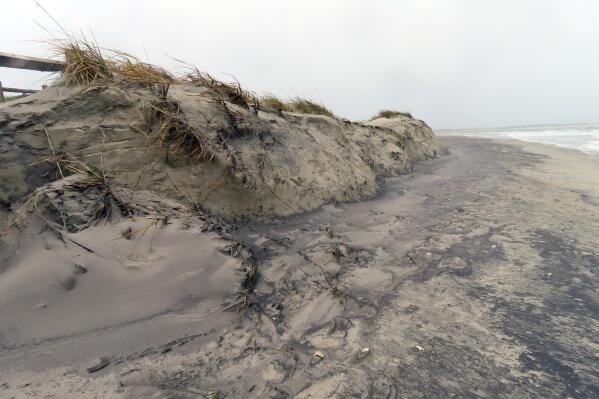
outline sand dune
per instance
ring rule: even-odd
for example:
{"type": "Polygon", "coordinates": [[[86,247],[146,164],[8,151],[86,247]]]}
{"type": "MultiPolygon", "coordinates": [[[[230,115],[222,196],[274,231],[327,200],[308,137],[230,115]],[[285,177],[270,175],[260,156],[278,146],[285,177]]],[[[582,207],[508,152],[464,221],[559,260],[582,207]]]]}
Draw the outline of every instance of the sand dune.
{"type": "Polygon", "coordinates": [[[148,88],[101,84],[87,88],[59,83],[41,92],[0,108],[0,127],[3,131],[0,158],[3,168],[0,172],[0,199],[8,204],[17,202],[37,187],[57,178],[56,164],[46,157],[51,157],[50,140],[58,155],[81,169],[81,161],[94,170],[101,170],[110,180],[133,187],[147,189],[183,201],[189,206],[197,205],[210,212],[236,218],[282,216],[311,210],[331,201],[352,201],[373,196],[377,191],[377,176],[407,172],[416,161],[436,156],[444,149],[425,122],[399,117],[394,125],[360,124],[324,116],[281,112],[265,106],[249,109],[216,96],[206,88],[180,84],[171,85],[166,101],[148,88]],[[188,134],[182,143],[175,137],[161,143],[163,121],[152,107],[176,109],[178,125],[188,134]],[[210,162],[189,159],[198,155],[198,148],[210,162]]]}
{"type": "Polygon", "coordinates": [[[196,76],[195,80],[176,79],[150,65],[132,64],[160,82],[132,82],[117,68],[113,77],[80,84],[66,78],[41,92],[0,107],[0,339],[0,397],[111,398],[300,398],[595,397],[599,391],[596,358],[598,212],[595,158],[574,152],[472,139],[447,139],[450,152],[425,123],[401,112],[359,123],[344,120],[312,103],[314,110],[262,103],[240,87],[196,76]]]}
{"type": "MultiPolygon", "coordinates": [[[[251,342],[252,328],[238,326],[241,316],[252,320],[254,308],[276,321],[281,309],[258,298],[271,293],[254,291],[259,265],[248,245],[236,233],[243,224],[223,221],[243,218],[262,219],[306,212],[333,201],[352,201],[375,196],[382,176],[409,172],[415,162],[438,155],[445,149],[425,123],[404,115],[389,125],[383,121],[354,123],[325,115],[304,115],[255,104],[250,107],[235,98],[224,98],[212,88],[188,84],[172,84],[166,97],[152,88],[113,80],[82,87],[61,81],[41,92],[0,107],[0,220],[3,224],[0,257],[0,345],[3,361],[2,370],[23,377],[32,372],[52,373],[82,370],[86,373],[101,373],[153,354],[167,354],[184,345],[204,345],[237,329],[251,342]]],[[[285,333],[277,327],[266,335],[273,341],[298,339],[314,326],[341,315],[343,309],[326,290],[289,321],[289,331],[285,333]]],[[[71,376],[54,388],[61,397],[78,396],[86,391],[74,387],[80,377],[71,376]]],[[[124,394],[136,397],[156,389],[140,380],[131,391],[110,393],[101,387],[97,392],[102,397],[124,394]]],[[[318,250],[317,260],[330,250],[328,244],[318,250]]],[[[312,340],[328,339],[317,334],[312,340]]]]}

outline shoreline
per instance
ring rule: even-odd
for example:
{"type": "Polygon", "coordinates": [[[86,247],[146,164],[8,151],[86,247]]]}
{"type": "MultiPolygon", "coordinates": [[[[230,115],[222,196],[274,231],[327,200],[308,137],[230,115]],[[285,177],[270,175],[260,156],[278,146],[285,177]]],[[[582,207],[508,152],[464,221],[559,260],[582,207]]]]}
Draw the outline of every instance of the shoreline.
{"type": "Polygon", "coordinates": [[[598,181],[599,159],[574,150],[527,142],[440,136],[450,149],[450,154],[416,164],[412,173],[385,178],[375,199],[360,202],[329,204],[303,215],[261,223],[245,223],[229,233],[255,253],[259,276],[255,288],[256,307],[228,315],[218,330],[209,331],[183,308],[145,321],[144,328],[164,336],[162,345],[140,336],[134,346],[128,341],[126,328],[115,326],[80,336],[62,338],[24,350],[0,350],[0,394],[19,396],[41,391],[61,397],[129,398],[154,395],[192,397],[217,389],[225,397],[284,397],[311,398],[382,397],[393,398],[471,396],[522,398],[584,398],[599,394],[596,333],[599,323],[599,189],[594,182],[598,181]],[[85,371],[99,357],[120,359],[91,375],[85,371]],[[112,343],[108,346],[89,347],[89,341],[112,343]],[[172,321],[184,317],[177,331],[172,331],[172,321]],[[202,327],[202,336],[192,335],[202,327]]]}
{"type": "MultiPolygon", "coordinates": [[[[519,147],[523,151],[529,152],[548,157],[551,161],[541,166],[545,174],[561,175],[565,177],[560,179],[559,185],[566,188],[573,190],[585,191],[599,197],[599,152],[588,152],[577,149],[564,147],[552,144],[532,142],[516,139],[491,139],[498,143],[502,143],[519,147]],[[573,157],[576,162],[571,162],[573,157]]],[[[536,175],[538,177],[542,174],[537,172],[536,175]]]]}
{"type": "MultiPolygon", "coordinates": [[[[566,150],[572,150],[576,151],[599,158],[599,150],[591,151],[573,147],[567,147],[559,144],[543,142],[539,141],[532,141],[521,138],[515,138],[495,137],[474,135],[462,134],[446,134],[440,133],[435,132],[438,138],[449,137],[458,137],[478,139],[487,140],[491,140],[496,141],[500,143],[503,142],[508,144],[512,142],[517,142],[527,144],[538,144],[544,146],[555,147],[560,148],[566,150]]],[[[481,132],[486,129],[472,129],[473,132],[481,132]]],[[[462,130],[461,131],[465,131],[469,129],[462,130]]],[[[496,131],[492,129],[488,130],[496,131]]]]}

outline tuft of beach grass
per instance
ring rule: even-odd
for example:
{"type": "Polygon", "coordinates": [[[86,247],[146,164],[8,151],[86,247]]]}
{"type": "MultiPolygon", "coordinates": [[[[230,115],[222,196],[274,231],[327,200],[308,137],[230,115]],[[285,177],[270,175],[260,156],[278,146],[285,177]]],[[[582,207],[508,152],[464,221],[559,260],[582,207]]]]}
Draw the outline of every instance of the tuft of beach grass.
{"type": "Polygon", "coordinates": [[[380,118],[391,118],[399,116],[405,116],[403,117],[413,118],[410,112],[405,112],[389,110],[385,109],[380,111],[369,120],[372,120],[380,118]]]}
{"type": "Polygon", "coordinates": [[[287,103],[288,107],[294,112],[305,114],[330,116],[329,117],[335,118],[335,116],[332,111],[331,111],[322,104],[300,97],[296,97],[287,103]]]}
{"type": "Polygon", "coordinates": [[[220,149],[204,138],[201,132],[189,125],[183,116],[181,111],[177,103],[171,101],[166,100],[150,104],[146,106],[145,118],[148,130],[152,131],[152,141],[165,151],[168,156],[178,158],[209,161],[214,160],[220,149]]]}
{"type": "Polygon", "coordinates": [[[319,115],[323,115],[336,118],[333,112],[328,109],[327,107],[320,103],[300,97],[296,97],[288,101],[284,101],[277,97],[271,94],[267,94],[260,98],[260,104],[273,108],[280,112],[292,112],[304,114],[319,115]]]}
{"type": "Polygon", "coordinates": [[[288,112],[292,111],[291,107],[282,100],[275,96],[271,94],[266,94],[260,98],[260,104],[269,107],[273,108],[280,112],[284,111],[288,112]]]}
{"type": "Polygon", "coordinates": [[[62,73],[68,83],[75,84],[88,85],[101,80],[107,80],[112,78],[115,67],[114,62],[104,57],[101,49],[96,43],[82,39],[72,39],[65,43],[58,43],[56,44],[60,51],[64,54],[65,62],[62,73]]]}
{"type": "Polygon", "coordinates": [[[255,107],[259,105],[259,101],[256,95],[252,92],[243,88],[237,80],[233,83],[228,83],[218,80],[208,73],[199,71],[196,67],[193,67],[191,72],[187,73],[185,76],[185,81],[193,85],[207,87],[222,100],[241,106],[247,109],[251,107],[255,107]]]}

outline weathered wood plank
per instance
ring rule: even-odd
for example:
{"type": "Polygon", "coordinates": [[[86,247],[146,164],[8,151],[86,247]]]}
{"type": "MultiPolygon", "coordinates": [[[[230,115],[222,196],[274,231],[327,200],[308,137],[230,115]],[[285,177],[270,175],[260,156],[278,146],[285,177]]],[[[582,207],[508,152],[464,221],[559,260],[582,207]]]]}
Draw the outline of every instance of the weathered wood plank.
{"type": "Polygon", "coordinates": [[[19,93],[26,94],[30,94],[38,92],[40,90],[24,89],[12,88],[6,87],[2,87],[2,91],[7,92],[19,93]]]}
{"type": "Polygon", "coordinates": [[[46,72],[55,72],[60,71],[65,62],[59,61],[25,56],[2,52],[0,52],[0,67],[34,70],[46,72]]]}

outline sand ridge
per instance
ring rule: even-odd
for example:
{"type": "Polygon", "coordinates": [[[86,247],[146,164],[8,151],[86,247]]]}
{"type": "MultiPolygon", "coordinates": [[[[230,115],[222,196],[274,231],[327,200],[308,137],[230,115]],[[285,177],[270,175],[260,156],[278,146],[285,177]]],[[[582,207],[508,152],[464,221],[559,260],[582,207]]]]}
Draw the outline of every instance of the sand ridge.
{"type": "Polygon", "coordinates": [[[111,180],[135,188],[148,189],[222,216],[239,219],[290,215],[311,210],[331,201],[354,201],[376,195],[378,176],[408,172],[414,162],[442,154],[443,147],[426,124],[416,119],[399,117],[399,122],[388,126],[350,122],[327,116],[281,112],[266,106],[248,109],[217,97],[205,87],[181,84],[171,84],[166,99],[146,88],[119,84],[98,84],[90,87],[70,86],[60,82],[44,91],[0,107],[0,161],[3,167],[0,173],[0,200],[3,204],[2,213],[36,188],[57,178],[56,157],[81,169],[81,162],[93,170],[100,171],[111,180]],[[156,111],[174,108],[178,126],[187,136],[163,143],[164,134],[177,135],[171,131],[161,131],[164,121],[156,111]],[[202,148],[204,161],[190,158],[189,153],[202,148]]]}

